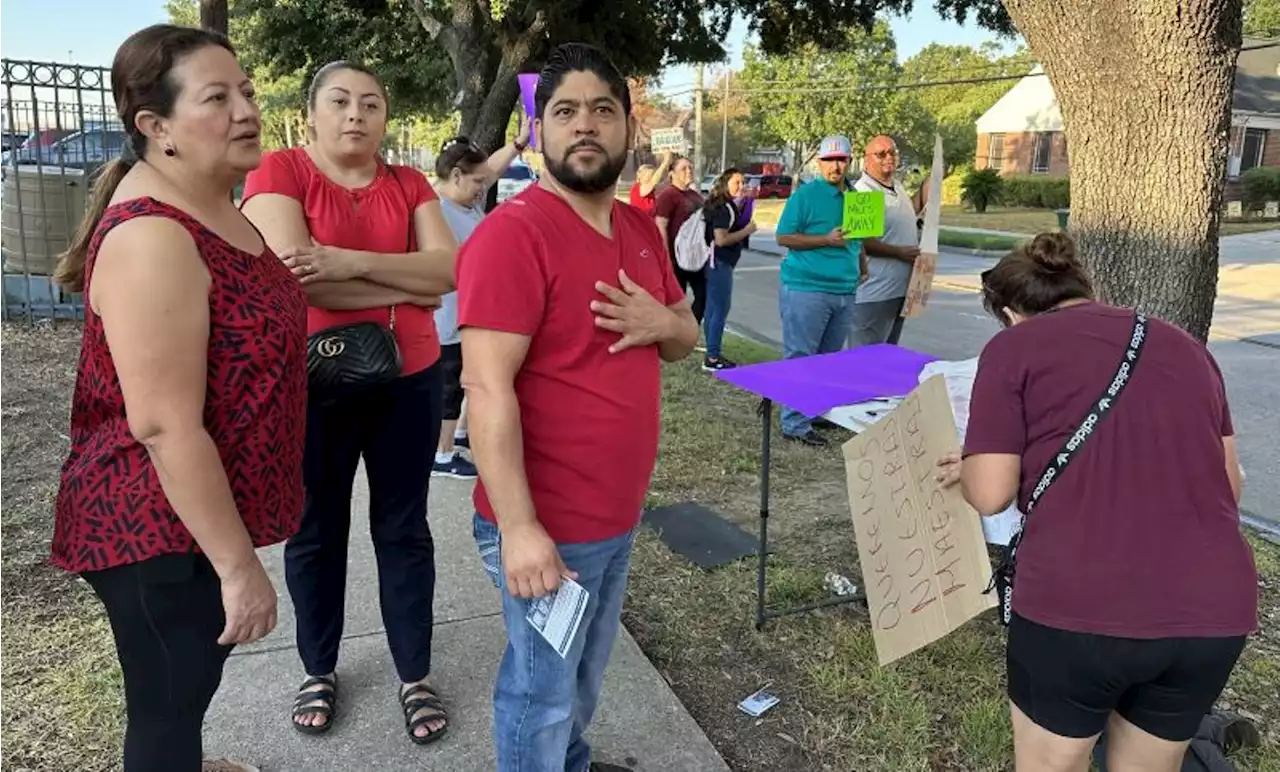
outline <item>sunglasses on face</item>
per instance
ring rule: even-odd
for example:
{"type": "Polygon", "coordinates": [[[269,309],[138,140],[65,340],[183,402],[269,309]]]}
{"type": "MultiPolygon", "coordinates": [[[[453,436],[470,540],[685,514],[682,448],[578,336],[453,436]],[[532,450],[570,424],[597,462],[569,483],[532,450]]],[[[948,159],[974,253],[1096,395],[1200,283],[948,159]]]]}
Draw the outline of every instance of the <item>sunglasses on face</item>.
{"type": "Polygon", "coordinates": [[[877,151],[871,154],[875,158],[881,160],[892,157],[896,158],[899,154],[897,148],[885,150],[877,151]]]}

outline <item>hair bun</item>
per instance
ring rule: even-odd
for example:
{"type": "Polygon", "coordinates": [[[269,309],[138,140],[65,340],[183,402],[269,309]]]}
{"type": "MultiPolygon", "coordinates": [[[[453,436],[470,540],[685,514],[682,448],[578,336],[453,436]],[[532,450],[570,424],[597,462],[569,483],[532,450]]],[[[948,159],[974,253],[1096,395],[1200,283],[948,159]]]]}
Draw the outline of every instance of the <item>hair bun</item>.
{"type": "Polygon", "coordinates": [[[1038,234],[1026,248],[1026,253],[1037,266],[1049,273],[1064,273],[1079,269],[1080,265],[1076,255],[1076,248],[1073,239],[1064,232],[1049,232],[1038,234]]]}

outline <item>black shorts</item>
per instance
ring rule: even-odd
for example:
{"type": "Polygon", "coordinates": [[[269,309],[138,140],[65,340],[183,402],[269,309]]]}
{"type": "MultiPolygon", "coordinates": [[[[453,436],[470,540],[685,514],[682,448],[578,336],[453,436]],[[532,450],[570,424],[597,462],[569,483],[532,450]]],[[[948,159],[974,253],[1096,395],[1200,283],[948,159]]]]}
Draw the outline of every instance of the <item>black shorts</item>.
{"type": "Polygon", "coordinates": [[[456,420],[460,419],[464,393],[460,380],[462,369],[462,357],[461,344],[441,345],[440,367],[443,375],[443,405],[442,420],[456,420]]]}
{"type": "Polygon", "coordinates": [[[1101,733],[1113,711],[1142,730],[1168,741],[1179,742],[1193,739],[1201,721],[1215,703],[1245,645],[1246,637],[1130,639],[1066,631],[1037,624],[1015,614],[1009,628],[1007,652],[1008,691],[1011,701],[1038,726],[1063,737],[1086,738],[1101,733]]]}

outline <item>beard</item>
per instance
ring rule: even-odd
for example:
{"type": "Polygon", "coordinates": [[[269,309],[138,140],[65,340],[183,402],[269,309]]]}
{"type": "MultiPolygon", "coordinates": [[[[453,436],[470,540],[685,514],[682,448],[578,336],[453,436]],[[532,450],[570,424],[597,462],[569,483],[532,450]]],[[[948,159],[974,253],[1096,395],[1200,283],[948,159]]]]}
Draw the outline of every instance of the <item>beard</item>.
{"type": "Polygon", "coordinates": [[[625,151],[617,156],[610,155],[601,144],[591,141],[581,141],[571,146],[562,154],[547,153],[544,158],[546,169],[561,185],[577,193],[591,194],[604,192],[615,186],[626,163],[626,155],[625,151]],[[603,163],[597,168],[585,171],[575,167],[569,160],[574,151],[583,147],[593,147],[602,153],[604,157],[603,163]]]}

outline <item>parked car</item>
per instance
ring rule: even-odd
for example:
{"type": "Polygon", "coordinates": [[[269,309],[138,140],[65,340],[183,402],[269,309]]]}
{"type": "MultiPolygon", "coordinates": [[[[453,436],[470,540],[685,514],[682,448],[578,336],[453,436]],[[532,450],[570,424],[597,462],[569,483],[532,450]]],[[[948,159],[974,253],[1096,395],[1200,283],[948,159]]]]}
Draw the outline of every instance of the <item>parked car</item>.
{"type": "Polygon", "coordinates": [[[699,189],[700,193],[705,196],[709,195],[712,187],[718,175],[710,174],[705,176],[700,184],[699,189]]]}
{"type": "Polygon", "coordinates": [[[793,186],[793,181],[791,175],[753,175],[748,184],[754,191],[754,196],[761,199],[778,198],[790,198],[793,186]]]}
{"type": "Polygon", "coordinates": [[[537,176],[529,166],[522,164],[511,164],[498,181],[498,190],[497,199],[499,203],[519,193],[537,181],[537,176]]]}
{"type": "Polygon", "coordinates": [[[21,164],[37,164],[79,169],[91,172],[117,157],[128,140],[128,135],[122,130],[99,129],[74,133],[52,142],[35,143],[30,139],[20,148],[7,154],[4,160],[5,166],[21,164]]]}

